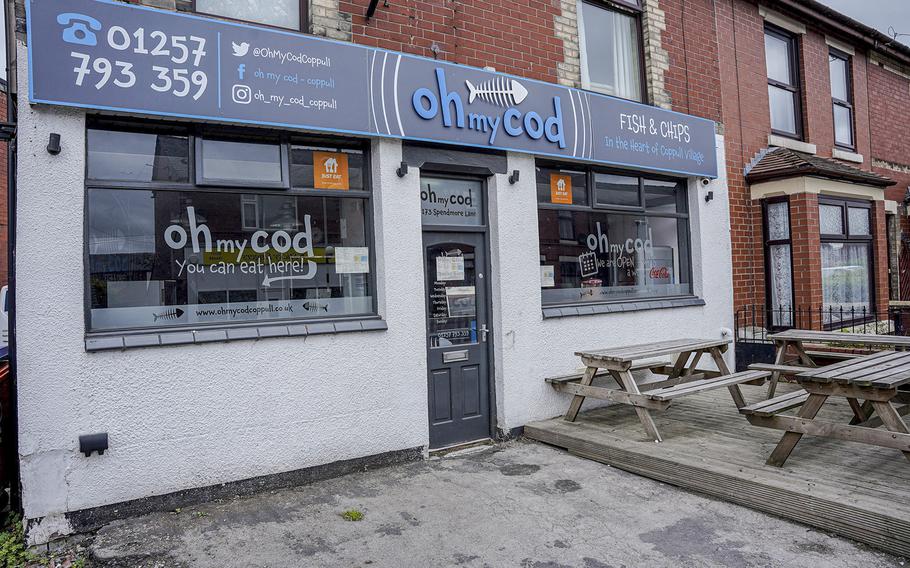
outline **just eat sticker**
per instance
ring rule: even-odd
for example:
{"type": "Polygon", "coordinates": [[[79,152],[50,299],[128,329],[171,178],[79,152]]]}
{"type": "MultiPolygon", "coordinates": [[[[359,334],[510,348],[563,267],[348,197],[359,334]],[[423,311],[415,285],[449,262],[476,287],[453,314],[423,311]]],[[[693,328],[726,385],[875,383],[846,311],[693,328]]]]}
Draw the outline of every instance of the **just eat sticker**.
{"type": "Polygon", "coordinates": [[[313,152],[314,170],[314,188],[319,189],[344,190],[349,190],[348,157],[345,153],[319,152],[313,152]]]}
{"type": "Polygon", "coordinates": [[[553,173],[550,175],[551,203],[558,204],[572,204],[572,184],[570,175],[553,173]]]}

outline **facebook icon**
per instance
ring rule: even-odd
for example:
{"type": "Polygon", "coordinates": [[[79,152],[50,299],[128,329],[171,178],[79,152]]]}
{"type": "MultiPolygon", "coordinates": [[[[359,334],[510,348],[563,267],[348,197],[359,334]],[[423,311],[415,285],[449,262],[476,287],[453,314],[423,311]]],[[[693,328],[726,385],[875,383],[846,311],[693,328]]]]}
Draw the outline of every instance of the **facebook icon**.
{"type": "Polygon", "coordinates": [[[245,75],[245,64],[240,64],[237,69],[238,73],[239,80],[243,80],[245,75]]]}

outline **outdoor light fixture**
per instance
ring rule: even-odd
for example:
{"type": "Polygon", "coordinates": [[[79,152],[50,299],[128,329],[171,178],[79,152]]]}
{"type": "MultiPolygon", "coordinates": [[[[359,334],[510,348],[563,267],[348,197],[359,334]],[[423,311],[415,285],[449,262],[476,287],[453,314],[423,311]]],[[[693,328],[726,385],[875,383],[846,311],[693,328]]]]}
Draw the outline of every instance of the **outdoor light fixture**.
{"type": "Polygon", "coordinates": [[[99,433],[97,434],[85,435],[79,436],[79,440],[80,452],[84,454],[88,458],[92,453],[97,451],[99,455],[103,455],[108,448],[108,433],[99,433]]]}
{"type": "Polygon", "coordinates": [[[509,176],[508,180],[511,185],[512,185],[516,184],[519,180],[520,174],[519,170],[515,169],[517,170],[513,170],[512,174],[509,176]]]}
{"type": "Polygon", "coordinates": [[[705,196],[705,202],[707,203],[713,200],[714,196],[714,192],[712,191],[708,191],[705,196]]]}
{"type": "Polygon", "coordinates": [[[49,137],[49,141],[46,149],[49,154],[54,155],[58,155],[61,151],[61,147],[60,143],[61,139],[61,135],[57,133],[50,133],[49,137]]]}
{"type": "Polygon", "coordinates": [[[402,161],[399,167],[396,171],[397,175],[401,178],[405,177],[408,173],[409,169],[408,163],[404,161],[402,161]]]}

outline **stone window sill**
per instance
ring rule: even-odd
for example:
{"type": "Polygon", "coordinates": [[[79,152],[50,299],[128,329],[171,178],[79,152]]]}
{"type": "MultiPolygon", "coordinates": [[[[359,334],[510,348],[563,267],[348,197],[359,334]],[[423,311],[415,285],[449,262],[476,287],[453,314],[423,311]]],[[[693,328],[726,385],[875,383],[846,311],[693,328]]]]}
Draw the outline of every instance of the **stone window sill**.
{"type": "Polygon", "coordinates": [[[630,302],[606,303],[576,306],[544,307],[543,312],[543,319],[564,317],[607,314],[639,311],[699,306],[703,306],[707,304],[703,299],[696,297],[685,297],[683,298],[671,298],[630,302]]]}
{"type": "Polygon", "coordinates": [[[377,317],[340,320],[332,322],[315,322],[309,323],[299,322],[253,326],[214,328],[204,328],[196,330],[182,329],[132,333],[87,335],[85,339],[85,349],[89,352],[138,348],[246,340],[253,340],[277,337],[302,337],[306,336],[368,331],[382,331],[388,329],[387,322],[377,317]]]}

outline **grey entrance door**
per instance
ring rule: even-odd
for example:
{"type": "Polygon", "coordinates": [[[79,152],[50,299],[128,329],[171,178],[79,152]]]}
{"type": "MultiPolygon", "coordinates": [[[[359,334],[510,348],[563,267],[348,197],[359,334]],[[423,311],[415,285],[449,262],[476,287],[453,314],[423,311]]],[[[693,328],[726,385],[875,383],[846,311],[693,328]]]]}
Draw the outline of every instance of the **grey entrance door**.
{"type": "Polygon", "coordinates": [[[429,368],[429,408],[431,449],[490,437],[491,432],[488,339],[487,281],[484,233],[432,232],[424,231],[423,238],[427,288],[426,297],[428,314],[427,341],[429,368]]]}

